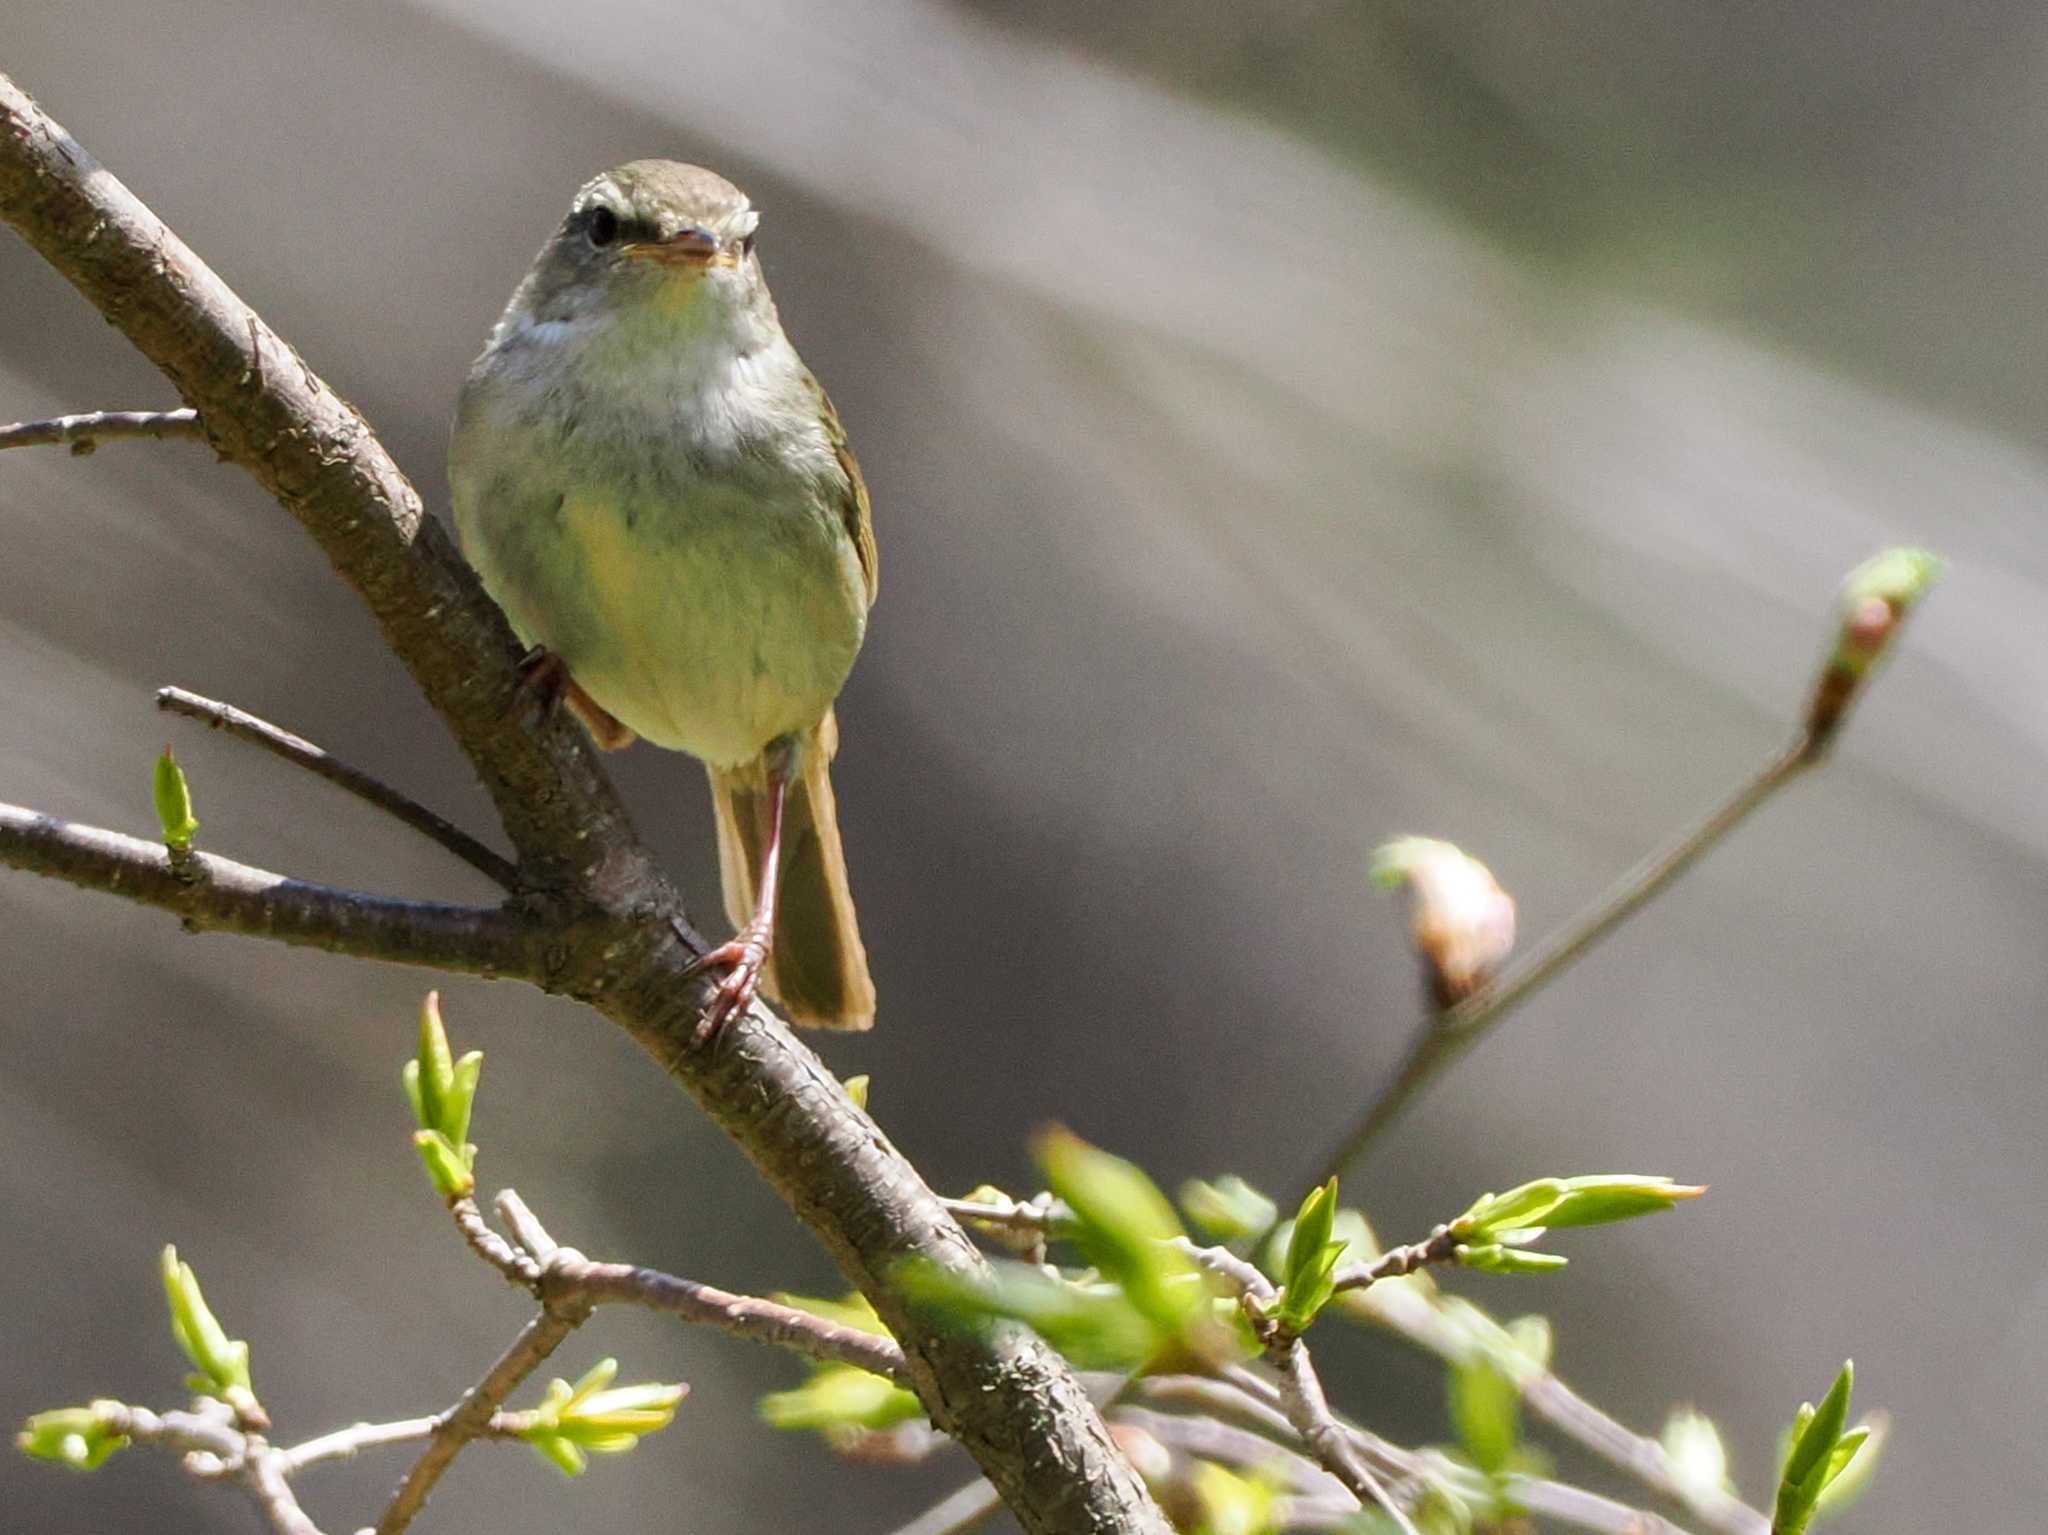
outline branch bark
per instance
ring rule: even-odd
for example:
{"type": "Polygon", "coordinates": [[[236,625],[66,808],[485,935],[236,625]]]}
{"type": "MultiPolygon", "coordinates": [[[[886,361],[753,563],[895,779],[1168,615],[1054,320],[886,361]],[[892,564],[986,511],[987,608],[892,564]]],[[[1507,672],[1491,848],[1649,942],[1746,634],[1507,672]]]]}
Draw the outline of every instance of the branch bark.
{"type": "Polygon", "coordinates": [[[191,931],[227,931],[354,956],[484,975],[524,975],[535,969],[543,935],[533,922],[514,910],[401,900],[300,881],[195,849],[172,858],[165,846],[0,802],[0,862],[171,912],[191,931]]]}
{"type": "Polygon", "coordinates": [[[195,413],[188,408],[164,412],[108,411],[82,413],[0,426],[0,450],[41,445],[67,445],[74,456],[91,455],[101,440],[199,438],[204,436],[195,413]]]}
{"type": "Polygon", "coordinates": [[[1165,1532],[1169,1527],[1064,1363],[1022,1332],[967,1338],[913,1312],[890,1291],[890,1272],[915,1255],[957,1270],[979,1271],[982,1259],[911,1166],[809,1051],[760,1007],[693,1051],[690,1040],[714,980],[685,974],[702,941],[672,925],[681,903],[636,835],[589,742],[571,721],[532,722],[513,706],[519,648],[506,623],[365,422],[128,190],[9,80],[0,75],[0,214],[170,379],[218,452],[250,473],[299,521],[366,605],[389,644],[472,761],[517,852],[526,892],[518,907],[548,928],[529,973],[542,985],[586,1000],[626,1031],[697,1099],[815,1233],[903,1344],[910,1377],[937,1426],[962,1442],[1031,1532],[1165,1532]]]}

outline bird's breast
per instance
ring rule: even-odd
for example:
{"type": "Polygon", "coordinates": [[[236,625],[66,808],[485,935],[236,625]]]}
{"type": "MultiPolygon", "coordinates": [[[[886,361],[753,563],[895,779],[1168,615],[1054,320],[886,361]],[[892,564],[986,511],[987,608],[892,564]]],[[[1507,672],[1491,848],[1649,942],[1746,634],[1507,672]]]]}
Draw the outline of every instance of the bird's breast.
{"type": "MultiPolygon", "coordinates": [[[[487,408],[464,413],[451,463],[458,527],[470,557],[523,638],[554,651],[596,702],[643,738],[723,766],[751,761],[775,738],[816,725],[841,687],[862,642],[866,605],[858,555],[830,501],[831,486],[799,455],[728,449],[702,432],[597,430],[585,404],[550,423],[496,421],[487,408]]],[[[723,428],[695,411],[692,427],[723,428]]]]}

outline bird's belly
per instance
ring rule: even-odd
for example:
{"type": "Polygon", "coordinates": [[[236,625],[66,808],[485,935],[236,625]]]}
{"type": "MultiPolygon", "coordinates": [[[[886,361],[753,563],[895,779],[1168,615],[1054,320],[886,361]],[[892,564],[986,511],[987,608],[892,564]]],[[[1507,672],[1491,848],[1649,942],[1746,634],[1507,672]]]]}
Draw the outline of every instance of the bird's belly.
{"type": "Polygon", "coordinates": [[[753,760],[772,740],[817,725],[841,687],[860,647],[866,617],[858,556],[837,521],[808,494],[767,495],[758,487],[698,483],[686,493],[642,502],[585,492],[566,495],[552,516],[532,514],[474,541],[491,546],[479,566],[522,637],[553,650],[596,703],[648,741],[725,767],[753,760]]]}

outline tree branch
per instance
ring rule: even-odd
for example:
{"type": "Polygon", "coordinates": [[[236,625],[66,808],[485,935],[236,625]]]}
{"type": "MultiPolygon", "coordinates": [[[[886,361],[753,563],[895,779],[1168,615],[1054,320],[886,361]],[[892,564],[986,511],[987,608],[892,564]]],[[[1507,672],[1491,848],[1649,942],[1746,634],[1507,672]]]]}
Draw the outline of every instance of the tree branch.
{"type": "Polygon", "coordinates": [[[1304,1342],[1293,1333],[1272,1323],[1265,1310],[1278,1299],[1278,1289],[1254,1265],[1221,1247],[1200,1247],[1183,1238],[1174,1243],[1200,1266],[1221,1277],[1237,1291],[1265,1351],[1265,1358],[1281,1378],[1276,1405],[1313,1458],[1356,1497],[1361,1506],[1378,1506],[1404,1535],[1417,1535],[1415,1527],[1364,1460],[1352,1435],[1332,1412],[1304,1342]]]}
{"type": "Polygon", "coordinates": [[[916,1256],[957,1272],[981,1273],[985,1263],[909,1164],[810,1051],[760,1006],[693,1049],[696,1027],[717,977],[687,970],[705,944],[672,924],[681,903],[637,837],[588,740],[571,720],[537,723],[512,708],[520,649],[509,627],[365,422],[129,191],[5,77],[0,75],[0,214],[171,380],[219,452],[248,471],[300,522],[363,601],[386,639],[478,770],[548,924],[534,966],[515,972],[587,1001],[620,1026],[692,1094],[814,1232],[905,1348],[907,1369],[935,1425],[967,1447],[1032,1535],[1164,1535],[1169,1527],[1064,1363],[1036,1338],[1012,1329],[985,1338],[958,1335],[893,1295],[888,1276],[916,1256]]]}
{"type": "Polygon", "coordinates": [[[174,862],[165,846],[0,802],[0,863],[173,912],[188,930],[233,932],[359,957],[486,975],[525,975],[533,969],[538,933],[532,922],[511,910],[407,901],[299,881],[195,849],[174,862]]]}
{"type": "MultiPolygon", "coordinates": [[[[1719,1535],[1768,1535],[1770,1518],[1733,1496],[1703,1497],[1688,1491],[1673,1472],[1670,1460],[1659,1441],[1637,1434],[1573,1391],[1562,1379],[1545,1369],[1518,1373],[1516,1387],[1530,1415],[1635,1480],[1671,1506],[1682,1509],[1719,1535]]],[[[1450,1362],[1462,1357],[1470,1345],[1465,1334],[1444,1319],[1434,1303],[1425,1297],[1406,1293],[1406,1287],[1392,1286],[1382,1290],[1343,1297],[1334,1304],[1346,1315],[1386,1328],[1427,1352],[1450,1362]]]]}
{"type": "Polygon", "coordinates": [[[646,1267],[590,1260],[574,1249],[557,1245],[513,1190],[498,1195],[496,1203],[523,1251],[516,1250],[486,1226],[472,1198],[452,1200],[449,1208],[470,1246],[508,1279],[550,1306],[631,1304],[720,1330],[734,1337],[793,1351],[817,1360],[845,1363],[909,1386],[911,1381],[902,1349],[892,1340],[779,1302],[743,1295],[646,1267]]]}
{"type": "Polygon", "coordinates": [[[542,1308],[478,1384],[456,1405],[438,1418],[427,1447],[394,1494],[375,1528],[375,1535],[402,1535],[425,1503],[432,1489],[466,1444],[486,1435],[508,1395],[533,1372],[590,1313],[590,1306],[572,1302],[542,1308]]]}
{"type": "Polygon", "coordinates": [[[1420,1092],[1518,1007],[1668,886],[1792,780],[1822,760],[1810,733],[1803,728],[1791,744],[1756,771],[1726,800],[1680,838],[1627,873],[1590,906],[1508,968],[1496,983],[1449,1008],[1432,1013],[1419,1029],[1401,1065],[1325,1163],[1315,1183],[1344,1174],[1420,1092]]]}
{"type": "Polygon", "coordinates": [[[73,456],[88,456],[102,440],[137,439],[203,438],[204,433],[195,411],[186,408],[161,412],[107,411],[76,414],[0,426],[0,450],[41,445],[68,445],[73,456]]]}
{"type": "Polygon", "coordinates": [[[167,1447],[181,1452],[194,1475],[237,1482],[253,1500],[278,1535],[323,1535],[298,1502],[289,1484],[285,1453],[236,1425],[232,1411],[223,1403],[209,1401],[192,1410],[155,1413],[143,1408],[101,1403],[111,1426],[134,1443],[167,1447]]]}
{"type": "Polygon", "coordinates": [[[509,891],[518,888],[518,872],[515,865],[447,820],[371,775],[335,757],[313,743],[234,706],[201,697],[178,687],[163,687],[155,694],[158,709],[199,721],[267,751],[351,793],[416,830],[509,891]]]}

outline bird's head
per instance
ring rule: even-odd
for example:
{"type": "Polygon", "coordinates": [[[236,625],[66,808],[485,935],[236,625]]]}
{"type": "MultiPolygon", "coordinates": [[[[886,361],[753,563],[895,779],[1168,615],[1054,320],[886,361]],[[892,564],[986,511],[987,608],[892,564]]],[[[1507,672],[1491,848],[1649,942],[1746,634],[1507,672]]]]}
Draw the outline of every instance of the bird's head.
{"type": "Polygon", "coordinates": [[[718,174],[696,166],[665,160],[638,160],[602,174],[580,188],[566,218],[540,254],[517,303],[531,319],[573,321],[632,314],[660,315],[693,329],[728,330],[770,304],[753,244],[759,215],[743,192],[718,174]]]}

